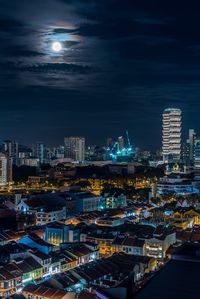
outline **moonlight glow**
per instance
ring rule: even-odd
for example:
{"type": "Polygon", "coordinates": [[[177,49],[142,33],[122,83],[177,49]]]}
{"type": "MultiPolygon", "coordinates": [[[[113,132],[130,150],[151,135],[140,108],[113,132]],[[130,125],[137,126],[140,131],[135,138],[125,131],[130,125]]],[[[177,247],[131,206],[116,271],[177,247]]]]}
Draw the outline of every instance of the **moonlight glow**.
{"type": "Polygon", "coordinates": [[[52,45],[52,50],[55,52],[60,52],[62,49],[62,44],[59,42],[53,42],[52,45]]]}

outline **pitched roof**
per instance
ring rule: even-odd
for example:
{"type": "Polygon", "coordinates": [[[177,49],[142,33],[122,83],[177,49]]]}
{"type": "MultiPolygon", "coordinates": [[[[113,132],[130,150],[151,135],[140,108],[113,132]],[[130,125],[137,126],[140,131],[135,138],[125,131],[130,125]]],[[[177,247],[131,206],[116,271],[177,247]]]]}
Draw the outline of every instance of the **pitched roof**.
{"type": "Polygon", "coordinates": [[[32,294],[38,296],[44,296],[46,298],[62,299],[67,293],[65,291],[52,288],[50,288],[40,285],[36,285],[30,284],[25,287],[22,292],[32,294]]]}

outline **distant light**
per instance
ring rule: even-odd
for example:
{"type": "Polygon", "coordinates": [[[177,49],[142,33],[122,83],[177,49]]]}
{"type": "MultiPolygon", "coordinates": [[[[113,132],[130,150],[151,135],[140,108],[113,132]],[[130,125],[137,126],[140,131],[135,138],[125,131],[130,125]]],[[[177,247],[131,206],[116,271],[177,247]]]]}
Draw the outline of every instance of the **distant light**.
{"type": "Polygon", "coordinates": [[[53,42],[52,46],[52,50],[55,52],[60,52],[62,49],[62,44],[59,42],[53,42]]]}

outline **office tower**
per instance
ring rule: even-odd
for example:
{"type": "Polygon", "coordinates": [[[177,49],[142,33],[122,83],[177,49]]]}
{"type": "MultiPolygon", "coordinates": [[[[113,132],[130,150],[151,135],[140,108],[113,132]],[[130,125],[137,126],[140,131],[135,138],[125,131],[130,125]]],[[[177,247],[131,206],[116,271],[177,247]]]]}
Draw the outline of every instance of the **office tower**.
{"type": "Polygon", "coordinates": [[[124,147],[124,140],[123,136],[119,136],[118,139],[118,150],[121,151],[124,147]]]}
{"type": "Polygon", "coordinates": [[[181,110],[179,109],[173,108],[169,108],[164,110],[163,114],[162,123],[163,130],[162,131],[162,141],[163,161],[166,163],[171,161],[172,162],[178,161],[180,160],[181,150],[181,123],[182,125],[181,116],[181,110]]]}
{"type": "Polygon", "coordinates": [[[2,153],[0,153],[0,185],[3,185],[7,183],[12,182],[12,158],[6,156],[6,154],[2,153]]]}
{"type": "Polygon", "coordinates": [[[181,151],[181,161],[186,165],[190,165],[190,147],[189,140],[186,141],[186,142],[182,144],[181,151]]]}
{"type": "Polygon", "coordinates": [[[55,157],[58,159],[63,159],[65,155],[65,147],[63,146],[58,146],[55,150],[55,157]]]}
{"type": "Polygon", "coordinates": [[[194,179],[199,181],[200,179],[200,133],[196,133],[194,137],[194,179]]]}
{"type": "Polygon", "coordinates": [[[5,140],[4,143],[4,150],[6,154],[7,157],[12,158],[12,162],[14,165],[18,165],[19,163],[19,146],[17,142],[13,140],[5,140]]]}
{"type": "Polygon", "coordinates": [[[13,177],[13,173],[12,169],[13,165],[13,159],[9,157],[7,157],[7,182],[12,182],[13,177]]]}
{"type": "Polygon", "coordinates": [[[84,161],[85,159],[85,138],[83,137],[66,137],[64,138],[65,152],[65,156],[66,158],[70,158],[76,161],[84,161]]]}
{"type": "Polygon", "coordinates": [[[5,154],[1,153],[0,154],[0,184],[2,185],[7,183],[7,158],[5,154]]]}
{"type": "Polygon", "coordinates": [[[39,163],[41,164],[44,163],[44,147],[43,143],[39,142],[38,142],[32,146],[32,148],[33,156],[39,159],[39,163]]]}
{"type": "Polygon", "coordinates": [[[189,156],[190,162],[193,162],[194,158],[194,145],[195,135],[195,131],[193,129],[189,129],[189,140],[188,138],[189,146],[189,156]]]}

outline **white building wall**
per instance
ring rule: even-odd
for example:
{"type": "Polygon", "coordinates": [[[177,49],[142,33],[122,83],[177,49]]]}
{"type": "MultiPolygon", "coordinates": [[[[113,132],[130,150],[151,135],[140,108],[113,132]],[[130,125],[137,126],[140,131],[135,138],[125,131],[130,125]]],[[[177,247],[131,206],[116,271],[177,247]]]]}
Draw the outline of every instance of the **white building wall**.
{"type": "Polygon", "coordinates": [[[163,123],[162,140],[163,161],[167,163],[171,157],[173,161],[177,161],[180,159],[181,153],[181,110],[179,109],[172,108],[164,109],[162,123],[163,123]]]}

